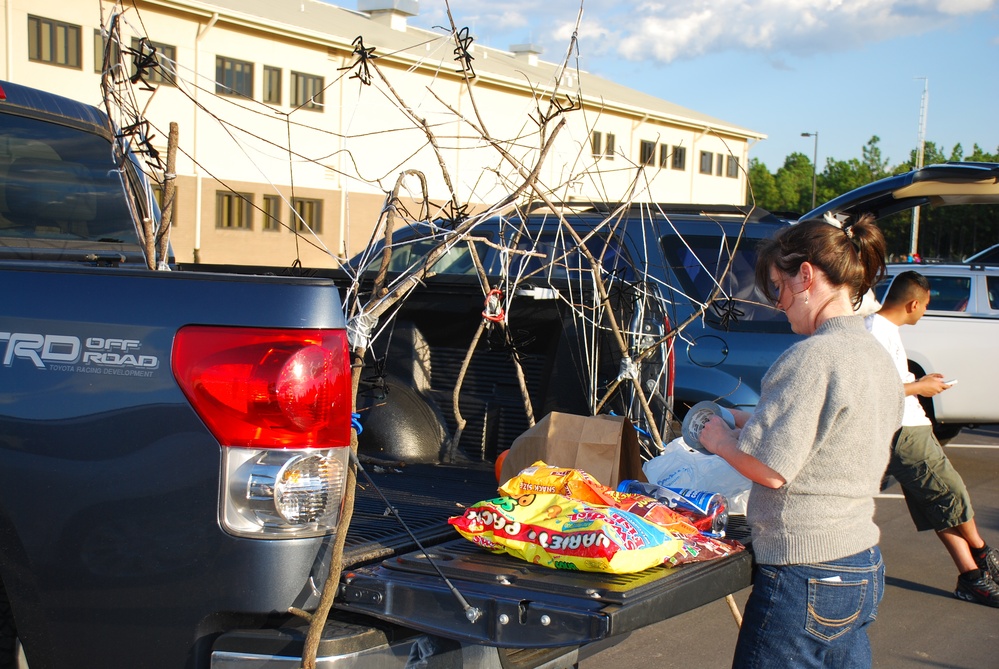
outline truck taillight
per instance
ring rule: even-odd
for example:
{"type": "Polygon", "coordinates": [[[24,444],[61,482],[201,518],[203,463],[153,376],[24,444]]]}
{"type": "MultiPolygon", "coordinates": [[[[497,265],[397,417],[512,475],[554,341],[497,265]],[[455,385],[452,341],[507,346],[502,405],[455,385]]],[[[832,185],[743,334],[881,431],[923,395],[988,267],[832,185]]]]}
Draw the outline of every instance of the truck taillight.
{"type": "Polygon", "coordinates": [[[264,538],[296,538],[326,534],[336,527],[342,501],[348,454],[351,421],[351,384],[347,338],[344,330],[255,329],[208,326],[186,326],[176,334],[172,359],[174,376],[196,412],[223,447],[222,525],[233,535],[264,538]]]}
{"type": "Polygon", "coordinates": [[[223,446],[257,448],[328,448],[350,445],[351,383],[346,334],[344,330],[302,330],[234,328],[203,326],[186,326],[176,334],[172,361],[175,378],[196,411],[223,446]]]}

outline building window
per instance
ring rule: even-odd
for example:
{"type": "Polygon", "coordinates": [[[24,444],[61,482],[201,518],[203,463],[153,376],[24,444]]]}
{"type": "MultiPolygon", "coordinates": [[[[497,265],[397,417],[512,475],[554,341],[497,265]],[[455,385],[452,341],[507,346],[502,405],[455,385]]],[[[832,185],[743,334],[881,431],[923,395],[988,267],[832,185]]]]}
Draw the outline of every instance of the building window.
{"type": "Polygon", "coordinates": [[[712,152],[700,151],[700,173],[709,175],[712,174],[713,160],[714,157],[712,152]]]}
{"type": "Polygon", "coordinates": [[[659,168],[665,168],[669,166],[669,155],[670,157],[669,146],[666,144],[661,144],[659,147],[659,168]]]}
{"type": "Polygon", "coordinates": [[[216,56],[216,93],[228,95],[239,95],[249,98],[253,98],[253,73],[254,63],[216,56]]]}
{"type": "Polygon", "coordinates": [[[640,164],[645,165],[652,165],[654,162],[656,143],[657,142],[645,140],[640,140],[640,164]]]}
{"type": "Polygon", "coordinates": [[[252,221],[251,217],[252,207],[252,195],[247,193],[236,193],[229,191],[217,191],[216,198],[216,228],[223,229],[252,229],[252,221]]]}
{"type": "Polygon", "coordinates": [[[264,66],[263,91],[263,102],[270,104],[281,104],[282,98],[281,94],[282,72],[281,68],[269,66],[264,66]]]}
{"type": "Polygon", "coordinates": [[[322,111],[323,105],[324,81],[323,77],[295,72],[291,72],[291,84],[292,106],[296,108],[302,108],[322,111]]]}
{"type": "Polygon", "coordinates": [[[263,207],[264,219],[262,225],[262,229],[266,231],[279,231],[281,228],[282,199],[276,195],[263,195],[263,207]]]}
{"type": "Polygon", "coordinates": [[[738,158],[734,156],[730,155],[727,158],[726,169],[726,173],[727,177],[733,178],[737,178],[739,174],[739,165],[738,158]]]}
{"type": "Polygon", "coordinates": [[[615,135],[611,133],[606,133],[604,145],[604,157],[607,159],[613,159],[616,148],[615,144],[616,140],[615,135]]]}
{"type": "Polygon", "coordinates": [[[322,234],[322,200],[318,199],[298,198],[293,198],[291,204],[297,214],[295,226],[296,231],[303,233],[308,233],[310,229],[313,233],[322,234]]]}
{"type": "MultiPolygon", "coordinates": [[[[104,72],[104,54],[107,42],[100,29],[94,29],[94,72],[99,73],[104,72]]],[[[110,41],[110,49],[108,65],[112,67],[121,62],[119,43],[114,41],[110,41]]]]}
{"type": "Polygon", "coordinates": [[[603,144],[603,136],[601,132],[592,130],[590,139],[591,147],[591,153],[593,157],[598,158],[602,156],[603,144]]]}
{"type": "Polygon", "coordinates": [[[724,163],[724,155],[720,154],[717,154],[716,169],[716,175],[720,177],[723,173],[724,163]]]}
{"type": "Polygon", "coordinates": [[[28,38],[29,60],[77,69],[81,69],[81,28],[75,25],[28,15],[28,38]]]}
{"type": "Polygon", "coordinates": [[[681,170],[685,170],[686,158],[686,148],[681,146],[673,146],[672,159],[672,169],[681,170]]]}

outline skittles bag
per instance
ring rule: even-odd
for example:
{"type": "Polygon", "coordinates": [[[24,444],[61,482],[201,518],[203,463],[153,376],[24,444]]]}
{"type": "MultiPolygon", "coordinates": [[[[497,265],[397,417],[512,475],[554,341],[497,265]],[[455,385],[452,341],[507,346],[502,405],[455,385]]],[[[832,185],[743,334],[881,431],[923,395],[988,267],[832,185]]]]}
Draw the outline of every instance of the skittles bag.
{"type": "Polygon", "coordinates": [[[614,573],[631,573],[664,564],[683,548],[683,542],[668,531],[653,524],[630,512],[577,500],[553,493],[529,493],[514,497],[505,497],[479,502],[468,508],[462,516],[452,517],[448,521],[463,537],[498,554],[504,552],[533,563],[559,569],[614,573]]]}

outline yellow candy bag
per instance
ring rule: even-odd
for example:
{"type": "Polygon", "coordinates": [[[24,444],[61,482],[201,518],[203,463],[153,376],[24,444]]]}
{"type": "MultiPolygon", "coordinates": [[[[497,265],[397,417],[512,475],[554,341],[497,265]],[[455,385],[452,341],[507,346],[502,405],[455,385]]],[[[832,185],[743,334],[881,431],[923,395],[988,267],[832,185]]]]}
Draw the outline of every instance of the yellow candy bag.
{"type": "Polygon", "coordinates": [[[743,549],[742,545],[736,542],[718,540],[704,535],[683,516],[659,501],[641,494],[620,492],[601,484],[587,472],[578,469],[553,467],[542,461],[537,461],[531,466],[526,468],[500,486],[499,490],[502,494],[515,497],[531,494],[557,494],[590,504],[604,505],[631,513],[670,533],[681,541],[682,545],[665,563],[673,566],[721,557],[743,549]]]}
{"type": "Polygon", "coordinates": [[[629,512],[573,499],[554,493],[527,494],[516,497],[504,497],[480,502],[467,509],[463,515],[448,520],[466,539],[495,552],[505,552],[533,563],[555,568],[594,572],[631,573],[666,563],[683,548],[683,542],[671,533],[629,512]]]}

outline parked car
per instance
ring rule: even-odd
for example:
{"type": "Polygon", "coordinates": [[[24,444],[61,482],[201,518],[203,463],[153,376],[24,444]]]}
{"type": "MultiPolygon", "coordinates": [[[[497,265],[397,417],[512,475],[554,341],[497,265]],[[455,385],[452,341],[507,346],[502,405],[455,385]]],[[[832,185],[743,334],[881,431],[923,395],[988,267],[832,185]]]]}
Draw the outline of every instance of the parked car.
{"type": "MultiPolygon", "coordinates": [[[[942,373],[949,379],[957,379],[959,384],[923,403],[939,437],[944,442],[954,437],[965,426],[999,423],[999,404],[994,401],[999,377],[999,358],[992,353],[999,336],[999,268],[986,266],[969,258],[965,264],[895,264],[888,266],[891,277],[909,268],[927,276],[931,286],[931,300],[926,314],[917,325],[901,327],[901,337],[909,355],[910,369],[918,376],[932,372],[942,373]]],[[[827,212],[842,219],[870,212],[879,218],[925,204],[944,206],[955,204],[994,204],[999,202],[999,163],[965,163],[934,165],[877,181],[847,193],[809,212],[801,220],[821,219],[827,212]]],[[[882,296],[890,283],[890,279],[877,289],[882,296]]]]}

